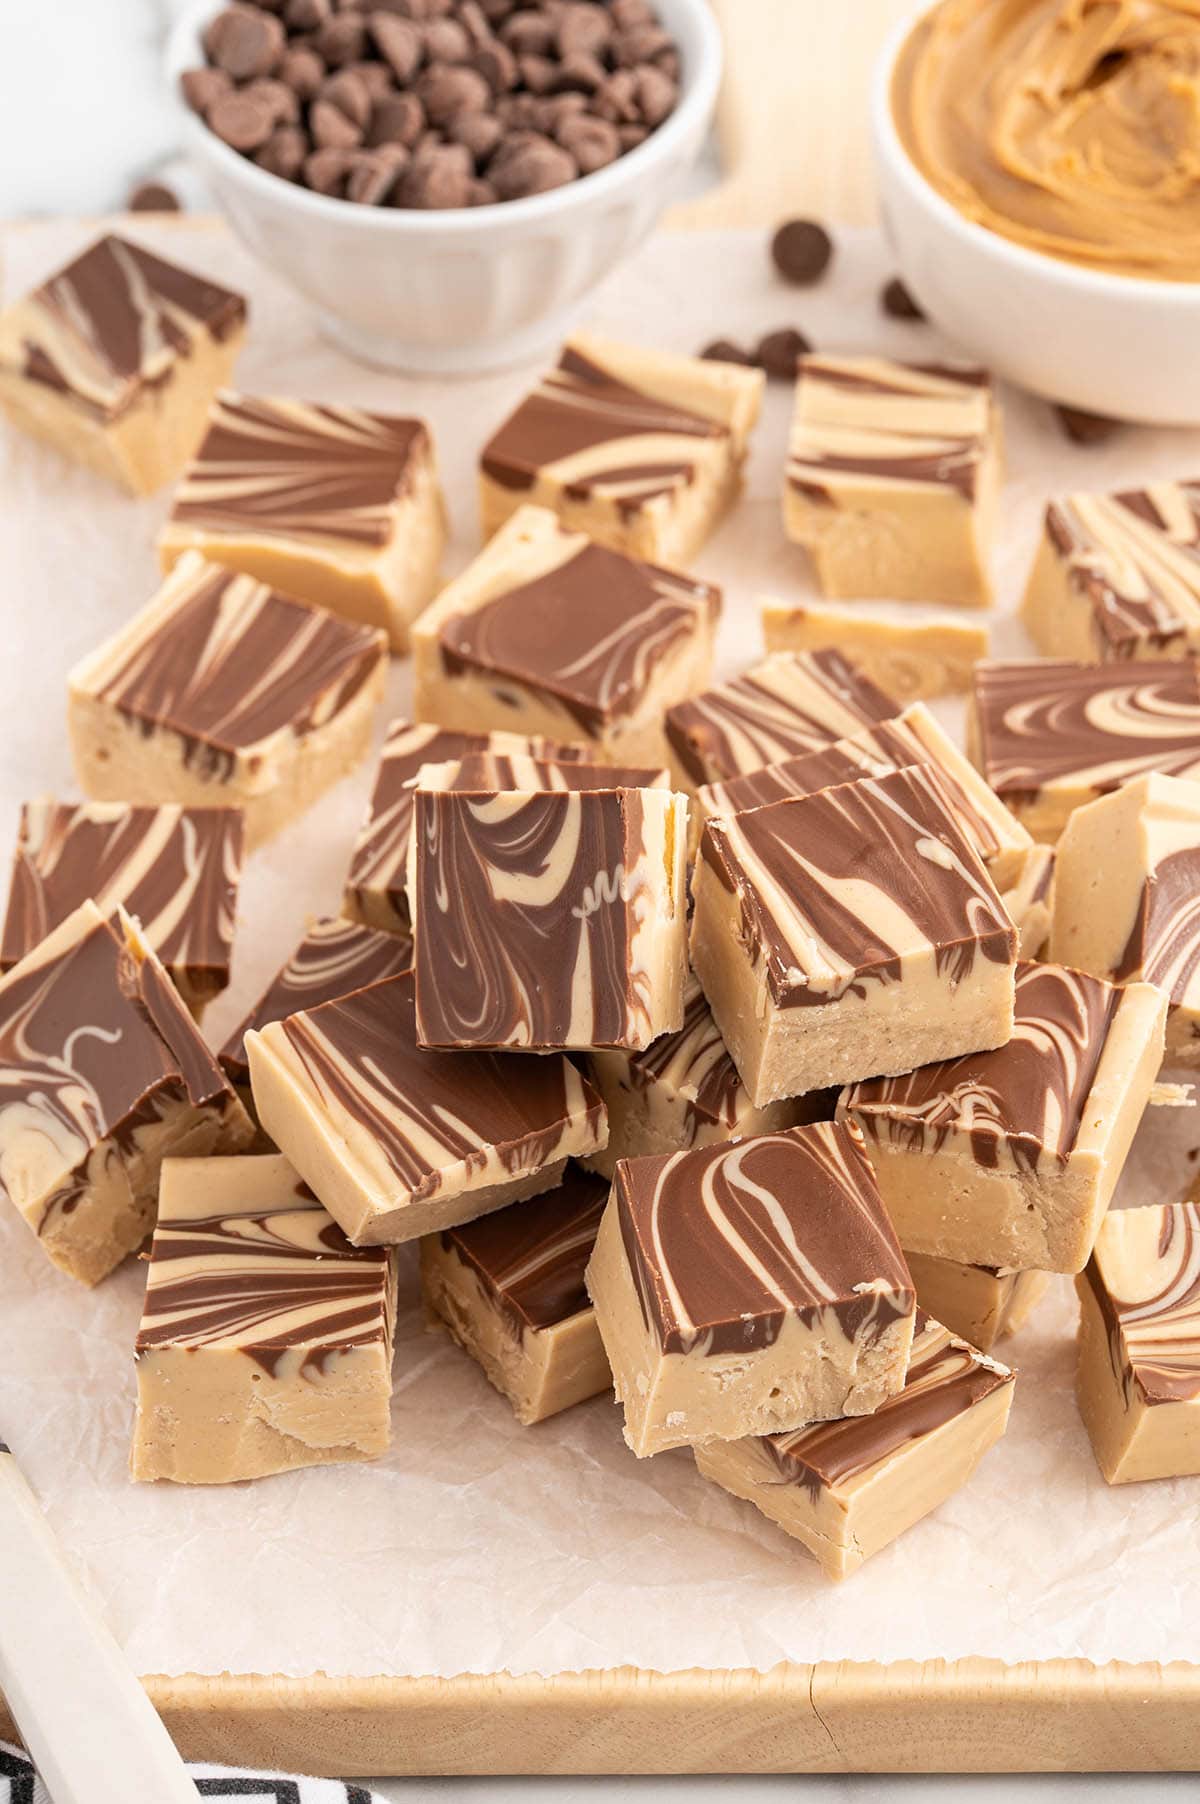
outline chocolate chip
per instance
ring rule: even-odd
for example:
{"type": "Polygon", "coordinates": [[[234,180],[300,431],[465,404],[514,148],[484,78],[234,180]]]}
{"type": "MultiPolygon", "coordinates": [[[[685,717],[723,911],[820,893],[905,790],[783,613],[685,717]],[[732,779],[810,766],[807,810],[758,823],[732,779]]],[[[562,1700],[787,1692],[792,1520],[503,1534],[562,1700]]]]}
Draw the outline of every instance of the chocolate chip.
{"type": "Polygon", "coordinates": [[[361,131],[365,130],[373,111],[370,92],[362,77],[351,70],[346,69],[329,78],[321,89],[320,100],[334,106],[361,131]]]}
{"type": "Polygon", "coordinates": [[[133,212],[178,212],[183,209],[178,196],[169,186],[159,182],[147,181],[136,186],[127,200],[127,210],[133,212]]]}
{"type": "Polygon", "coordinates": [[[572,156],[581,173],[588,174],[616,160],[622,151],[617,128],[610,122],[580,115],[576,112],[559,120],[554,133],[557,140],[572,156]]]}
{"type": "Polygon", "coordinates": [[[885,285],[880,295],[880,303],[884,312],[892,318],[909,321],[921,321],[925,319],[925,314],[900,278],[895,276],[885,285]]]}
{"type": "Polygon", "coordinates": [[[346,198],[354,202],[366,205],[385,205],[409,162],[409,153],[402,146],[392,145],[369,151],[361,151],[355,154],[347,182],[346,198]]]}
{"type": "Polygon", "coordinates": [[[362,59],[368,44],[366,23],[361,16],[351,13],[343,13],[333,17],[320,27],[314,38],[314,47],[330,66],[336,68],[362,59]]]}
{"type": "Polygon", "coordinates": [[[265,77],[251,82],[242,92],[244,96],[254,98],[271,110],[274,125],[296,124],[300,116],[300,101],[294,89],[280,79],[265,77]]]}
{"type": "Polygon", "coordinates": [[[701,360],[716,361],[746,366],[752,365],[753,360],[750,354],[741,347],[727,339],[718,339],[706,345],[700,353],[701,360]]]}
{"type": "Polygon", "coordinates": [[[347,71],[359,77],[365,86],[373,104],[387,97],[396,91],[392,71],[387,63],[367,60],[345,66],[347,71]]]}
{"type": "Polygon", "coordinates": [[[500,200],[494,188],[488,181],[479,179],[471,183],[468,198],[467,205],[472,207],[495,204],[500,200]]]}
{"type": "Polygon", "coordinates": [[[467,67],[439,65],[428,69],[417,81],[416,92],[431,123],[440,126],[462,112],[485,108],[491,97],[488,84],[476,70],[467,67]]]}
{"type": "Polygon", "coordinates": [[[575,90],[589,95],[602,88],[607,78],[605,66],[595,56],[585,52],[576,52],[565,56],[557,67],[557,74],[551,85],[551,91],[556,92],[575,90]]]}
{"type": "Polygon", "coordinates": [[[420,32],[413,23],[381,12],[373,12],[370,16],[371,35],[379,53],[385,60],[400,83],[405,84],[415,75],[423,57],[423,46],[420,32]]]}
{"type": "Polygon", "coordinates": [[[314,191],[330,197],[344,197],[349,176],[354,164],[354,153],[332,147],[316,150],[306,158],[303,168],[305,180],[314,191]]]}
{"type": "Polygon", "coordinates": [[[291,47],[279,65],[278,78],[293,90],[299,100],[306,102],[314,98],[326,76],[326,68],[323,60],[313,49],[305,47],[291,47]]]}
{"type": "Polygon", "coordinates": [[[754,365],[764,370],[770,378],[790,381],[795,377],[799,358],[811,349],[809,340],[797,330],[789,327],[776,330],[766,334],[760,339],[750,359],[754,365]]]}
{"type": "Polygon", "coordinates": [[[208,67],[184,71],[180,77],[180,89],[186,104],[204,118],[215,102],[232,90],[232,79],[222,70],[208,67]]]}
{"type": "Polygon", "coordinates": [[[272,73],[283,56],[286,46],[286,36],[282,22],[274,16],[245,5],[228,6],[213,19],[205,34],[204,43],[211,62],[237,82],[272,73]]]}
{"type": "Polygon", "coordinates": [[[459,0],[458,10],[458,19],[473,49],[481,48],[495,41],[491,26],[478,0],[459,0]]]}
{"type": "Polygon", "coordinates": [[[604,7],[581,0],[568,0],[558,18],[556,28],[556,40],[559,53],[564,59],[573,54],[597,55],[606,49],[613,35],[613,21],[604,7]]]}
{"type": "Polygon", "coordinates": [[[519,77],[532,95],[544,95],[549,93],[555,82],[559,65],[552,59],[543,55],[525,54],[517,57],[519,77]]]}
{"type": "Polygon", "coordinates": [[[307,133],[297,126],[281,126],[276,129],[254,159],[261,168],[286,180],[298,180],[310,147],[307,133]]]}
{"type": "Polygon", "coordinates": [[[311,31],[317,29],[332,16],[333,9],[331,0],[287,0],[284,12],[284,18],[289,28],[294,31],[311,31]]]}
{"type": "Polygon", "coordinates": [[[397,196],[400,205],[420,209],[458,208],[468,205],[474,181],[472,159],[464,146],[446,145],[432,148],[415,157],[400,181],[397,196]]]}
{"type": "Polygon", "coordinates": [[[634,124],[622,124],[617,127],[618,135],[623,152],[627,152],[644,142],[649,134],[648,128],[642,125],[634,124]]]}
{"type": "Polygon", "coordinates": [[[274,109],[267,103],[248,90],[244,92],[233,91],[216,102],[208,114],[208,123],[213,132],[234,150],[250,152],[258,149],[267,142],[277,123],[274,109]]]}
{"type": "Polygon", "coordinates": [[[678,91],[674,82],[654,67],[646,66],[635,70],[635,85],[638,106],[643,122],[652,129],[663,122],[674,109],[678,98],[678,91]]]}
{"type": "Polygon", "coordinates": [[[452,141],[462,144],[468,149],[478,165],[484,163],[493,153],[503,138],[504,128],[494,114],[481,111],[471,111],[457,116],[447,125],[447,135],[452,141]]]}
{"type": "Polygon", "coordinates": [[[829,233],[817,221],[796,219],[783,222],[775,232],[771,242],[771,255],[777,270],[786,280],[795,285],[813,284],[823,275],[831,260],[833,248],[829,233]]]}
{"type": "Polygon", "coordinates": [[[514,150],[503,146],[489,164],[489,178],[501,200],[524,198],[562,186],[574,179],[578,172],[573,159],[563,148],[546,137],[519,144],[514,150]]]}
{"type": "Polygon", "coordinates": [[[634,67],[652,61],[657,55],[674,48],[674,43],[668,34],[655,24],[634,27],[618,34],[614,41],[613,52],[617,66],[634,67]]]}
{"type": "Polygon", "coordinates": [[[309,124],[314,142],[318,147],[345,150],[353,149],[363,143],[364,129],[353,122],[338,107],[328,100],[319,99],[310,107],[309,124]]]}
{"type": "Polygon", "coordinates": [[[507,18],[499,29],[499,37],[517,56],[528,55],[544,56],[554,48],[556,34],[553,22],[549,15],[540,11],[520,11],[507,18]]]}
{"type": "Polygon", "coordinates": [[[390,96],[374,106],[366,139],[368,146],[373,147],[394,142],[410,148],[416,144],[425,128],[425,115],[421,104],[412,93],[403,93],[390,96]]]}
{"type": "Polygon", "coordinates": [[[628,30],[641,25],[656,23],[653,7],[648,0],[611,0],[610,11],[614,25],[621,30],[628,30]]]}
{"type": "Polygon", "coordinates": [[[447,18],[433,21],[425,26],[423,33],[425,52],[429,62],[461,63],[467,60],[472,46],[470,36],[456,20],[447,18]]]}
{"type": "Polygon", "coordinates": [[[1088,445],[1103,442],[1120,430],[1120,422],[1110,417],[1066,405],[1058,404],[1055,409],[1061,427],[1065,435],[1074,443],[1088,445]]]}
{"type": "Polygon", "coordinates": [[[594,97],[591,109],[596,116],[617,124],[638,122],[639,114],[636,79],[634,73],[628,69],[614,72],[594,97]]]}
{"type": "Polygon", "coordinates": [[[517,61],[511,50],[497,39],[475,49],[470,59],[470,65],[480,73],[494,94],[504,93],[514,86],[518,77],[517,61]]]}

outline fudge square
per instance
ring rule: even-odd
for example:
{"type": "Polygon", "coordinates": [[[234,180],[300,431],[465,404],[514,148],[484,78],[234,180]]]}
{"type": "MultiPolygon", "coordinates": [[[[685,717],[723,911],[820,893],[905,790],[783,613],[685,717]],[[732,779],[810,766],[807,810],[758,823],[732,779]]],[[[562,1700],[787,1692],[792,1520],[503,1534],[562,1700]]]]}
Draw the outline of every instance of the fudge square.
{"type": "Polygon", "coordinates": [[[706,826],[693,876],[692,962],[722,1034],[756,1105],[872,1075],[902,1073],[931,1060],[1003,1045],[1012,1031],[1016,934],[985,869],[954,819],[937,771],[921,764],[775,804],[706,826]]]}
{"type": "Polygon", "coordinates": [[[833,1089],[756,1108],[738,1074],[695,976],[690,971],[685,982],[683,1023],[678,1032],[663,1034],[644,1050],[595,1049],[588,1054],[585,1068],[608,1110],[609,1138],[607,1146],[587,1159],[590,1168],[612,1178],[618,1159],[647,1156],[739,1139],[813,1121],[833,1118],[838,1092],[833,1089]]]}
{"type": "Polygon", "coordinates": [[[62,803],[43,798],[22,806],[5,916],[0,934],[0,971],[10,970],[85,900],[91,898],[106,917],[120,905],[138,921],[142,937],[162,963],[190,1010],[198,1019],[207,1003],[228,985],[237,897],[242,865],[242,815],[237,809],[134,806],[120,803],[62,803]]]}
{"type": "Polygon", "coordinates": [[[860,671],[897,699],[904,702],[966,692],[975,662],[989,654],[990,636],[987,626],[942,612],[918,615],[906,604],[893,613],[866,613],[857,609],[765,602],[761,611],[767,651],[801,651],[833,647],[850,657],[860,671]]]}
{"type": "Polygon", "coordinates": [[[417,1038],[422,1046],[557,1049],[617,1046],[639,1049],[682,1024],[687,955],[687,800],[664,789],[617,789],[564,792],[418,788],[411,844],[409,898],[414,931],[417,1038]]]}
{"type": "Polygon", "coordinates": [[[1164,482],[1109,495],[1080,493],[1053,500],[1046,507],[1043,533],[1022,601],[1022,618],[1039,650],[1049,656],[1097,662],[1179,656],[1200,650],[1200,481],[1164,482]]]}
{"type": "Polygon", "coordinates": [[[562,744],[547,738],[506,733],[451,732],[429,724],[414,724],[402,719],[392,723],[387,732],[370,804],[356,839],[342,901],[342,913],[351,919],[387,932],[405,933],[408,929],[407,860],[416,780],[423,766],[457,760],[471,752],[522,753],[559,762],[588,756],[587,747],[562,744]]]}
{"type": "Polygon", "coordinates": [[[382,634],[290,599],[243,575],[224,570],[189,552],[177,564],[154,599],[107,643],[77,665],[69,677],[69,726],[78,776],[85,793],[98,800],[242,806],[248,849],[273,835],[358,764],[368,749],[372,719],[386,676],[386,642],[382,634]]]}
{"type": "Polygon", "coordinates": [[[205,558],[344,617],[386,630],[393,652],[407,651],[410,625],[435,592],[446,536],[446,519],[429,429],[421,420],[382,416],[346,406],[249,396],[226,390],[216,398],[205,436],[178,489],[158,546],[167,571],[186,549],[198,550],[205,558]]]}
{"type": "Polygon", "coordinates": [[[525,1058],[487,1053],[431,1053],[416,1044],[414,977],[409,971],[246,1034],[245,1042],[258,1121],[356,1244],[401,1243],[457,1224],[552,1187],[560,1180],[568,1156],[584,1156],[604,1144],[607,1132],[603,1103],[574,1066],[564,1057],[525,1058]]]}
{"type": "Polygon", "coordinates": [[[815,750],[900,713],[902,707],[861,675],[835,650],[799,654],[777,653],[737,678],[674,706],[667,715],[666,734],[679,786],[691,790],[726,780],[815,750]]]}
{"type": "Polygon", "coordinates": [[[859,1126],[902,1246],[962,1263],[1074,1273],[1085,1266],[1161,1064],[1166,1000],[1149,984],[1115,987],[1080,971],[1048,963],[1018,966],[1012,1038],[999,1048],[925,1066],[906,1075],[856,1084],[843,1095],[838,1114],[859,1126]]]}
{"type": "Polygon", "coordinates": [[[507,1398],[521,1423],[533,1424],[611,1388],[611,1373],[583,1278],[610,1189],[607,1181],[570,1164],[557,1187],[477,1220],[424,1237],[420,1244],[420,1289],[431,1321],[443,1325],[456,1342],[479,1363],[490,1382],[507,1398]]]}
{"type": "Polygon", "coordinates": [[[748,439],[759,413],[764,383],[762,372],[728,364],[644,350],[578,334],[565,344],[557,365],[494,434],[481,453],[480,492],[484,534],[490,535],[523,503],[552,508],[569,530],[584,531],[594,542],[651,562],[687,565],[738,493],[748,439]]]}
{"type": "Polygon", "coordinates": [[[1200,666],[1191,658],[1182,661],[1148,660],[1120,666],[1098,666],[1051,659],[987,661],[976,667],[967,725],[967,753],[993,789],[1038,840],[1054,844],[1074,809],[1150,771],[1200,780],[1200,666]]]}
{"type": "Polygon", "coordinates": [[[1050,955],[1117,982],[1142,981],[1157,986],[1169,1000],[1165,1051],[1168,1064],[1200,1065],[1200,783],[1152,773],[1075,811],[1058,845],[1050,955]]]}
{"type": "Polygon", "coordinates": [[[1081,1305],[1077,1374],[1077,1398],[1100,1470],[1109,1484],[1200,1474],[1200,1202],[1114,1210],[1102,1224],[1090,1264],[1075,1281],[1081,1305]]]}
{"type": "Polygon", "coordinates": [[[807,549],[821,591],[835,597],[874,597],[985,607],[991,600],[990,562],[1002,470],[999,411],[988,374],[979,368],[905,364],[881,358],[805,355],[800,361],[784,489],[784,523],[787,536],[807,549]]]}
{"type": "Polygon", "coordinates": [[[1004,1434],[1011,1405],[1015,1374],[919,1312],[904,1387],[870,1415],[813,1424],[789,1433],[704,1444],[693,1451],[700,1474],[750,1503],[805,1547],[828,1578],[840,1581],[938,1507],[968,1481],[985,1452],[1004,1434]]]}
{"type": "Polygon", "coordinates": [[[903,1249],[916,1292],[919,1307],[980,1352],[985,1352],[1021,1328],[1050,1286],[1049,1273],[967,1264],[903,1249]]]}
{"type": "Polygon", "coordinates": [[[87,1285],[98,1282],[141,1244],[153,1223],[161,1162],[165,1156],[238,1151],[252,1140],[253,1128],[155,955],[120,910],[110,921],[88,900],[0,980],[0,1188],[38,1237],[49,1260],[87,1285]]]}
{"type": "Polygon", "coordinates": [[[522,508],[507,522],[463,574],[448,586],[413,629],[415,708],[419,717],[459,731],[511,730],[591,743],[592,755],[610,762],[661,764],[665,757],[663,710],[705,686],[710,674],[714,636],[721,608],[721,591],[696,579],[622,555],[563,527],[544,509],[522,508]]]}
{"type": "Polygon", "coordinates": [[[392,1254],[382,1248],[356,1249],[282,1156],[268,1156],[165,1161],[141,1322],[135,1344],[138,1396],[131,1461],[132,1478],[207,1485],[251,1479],[299,1467],[366,1459],[384,1452],[389,1442],[392,1352],[396,1309],[396,1278],[392,1254]]]}
{"type": "Polygon", "coordinates": [[[0,313],[0,407],[19,426],[136,494],[145,496],[175,477],[198,445],[213,394],[227,381],[244,337],[247,304],[239,295],[114,235],[106,235],[33,291],[0,313]]]}
{"type": "Polygon", "coordinates": [[[823,1418],[870,1413],[902,1385],[913,1331],[915,1293],[856,1130],[825,1122],[733,1143],[620,1162],[586,1276],[632,1451],[640,1458],[675,1446],[774,1432],[823,1418]]]}

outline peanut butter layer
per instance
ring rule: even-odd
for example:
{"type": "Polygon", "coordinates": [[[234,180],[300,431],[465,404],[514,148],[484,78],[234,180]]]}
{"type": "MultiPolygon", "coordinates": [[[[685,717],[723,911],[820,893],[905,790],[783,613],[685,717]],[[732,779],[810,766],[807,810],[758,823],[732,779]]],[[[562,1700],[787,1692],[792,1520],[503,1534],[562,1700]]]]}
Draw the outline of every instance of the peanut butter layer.
{"type": "Polygon", "coordinates": [[[965,217],[1024,246],[1099,270],[1173,281],[1200,280],[1200,19],[1191,0],[943,0],[918,23],[897,60],[892,93],[894,116],[908,153],[920,171],[965,217]]]}

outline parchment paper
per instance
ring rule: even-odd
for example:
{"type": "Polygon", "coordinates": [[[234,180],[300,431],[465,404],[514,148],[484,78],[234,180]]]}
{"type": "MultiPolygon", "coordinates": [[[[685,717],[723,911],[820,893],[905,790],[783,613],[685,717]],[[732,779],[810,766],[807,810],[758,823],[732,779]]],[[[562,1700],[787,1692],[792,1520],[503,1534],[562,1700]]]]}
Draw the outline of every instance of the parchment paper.
{"type": "MultiPolygon", "coordinates": [[[[135,1262],[91,1294],[55,1273],[11,1210],[0,1211],[0,1422],[63,1539],[82,1560],[138,1671],[418,1674],[549,1672],[616,1665],[769,1667],[780,1660],[936,1658],[1200,1660],[1199,1480],[1110,1489],[1100,1480],[1071,1395],[1074,1295],[1063,1279],[1010,1349],[1020,1371],[1010,1431],[967,1488],[839,1589],[823,1581],[795,1545],[754,1511],[700,1480],[686,1451],[637,1462],[624,1448],[613,1403],[601,1398],[531,1430],[520,1428],[471,1360],[419,1325],[411,1257],[404,1259],[392,1453],[378,1465],[309,1471],[212,1491],[130,1485],[125,1473],[134,1391],[131,1351],[143,1280],[135,1262]]],[[[6,858],[21,798],[73,792],[63,721],[66,669],[149,596],[156,578],[153,539],[167,500],[135,504],[31,443],[0,432],[0,745],[0,845],[6,858]]],[[[591,310],[596,327],[681,351],[795,322],[820,345],[924,357],[942,348],[929,329],[884,320],[874,302],[888,256],[873,234],[843,238],[832,277],[810,294],[787,290],[772,277],[759,235],[661,237],[611,280],[591,310]]],[[[423,383],[357,368],[317,338],[309,314],[211,225],[131,225],[143,241],[251,292],[253,330],[238,376],[243,387],[426,413],[437,435],[457,535],[451,568],[477,544],[471,467],[483,435],[528,383],[530,371],[470,382],[423,383]]],[[[371,774],[366,768],[252,861],[243,889],[233,986],[205,1023],[218,1045],[314,913],[333,909],[371,774]]],[[[1013,605],[1035,544],[1042,501],[1053,490],[1196,473],[1200,435],[1128,430],[1098,449],[1070,447],[1042,403],[1005,394],[1009,466],[1000,562],[1004,606],[1013,605]]],[[[782,538],[777,498],[790,397],[773,390],[757,437],[746,500],[697,564],[727,589],[720,672],[729,674],[761,653],[757,598],[806,593],[801,560],[782,538]]],[[[1184,1109],[1156,1110],[1121,1192],[1125,1202],[1180,1195],[1196,1162],[1200,1127],[1184,1109]]],[[[8,233],[5,293],[15,295],[81,245],[89,233],[56,224],[8,233]]],[[[407,701],[407,669],[397,665],[381,725],[407,701]]],[[[996,649],[1024,649],[1016,624],[998,623],[996,649]]]]}

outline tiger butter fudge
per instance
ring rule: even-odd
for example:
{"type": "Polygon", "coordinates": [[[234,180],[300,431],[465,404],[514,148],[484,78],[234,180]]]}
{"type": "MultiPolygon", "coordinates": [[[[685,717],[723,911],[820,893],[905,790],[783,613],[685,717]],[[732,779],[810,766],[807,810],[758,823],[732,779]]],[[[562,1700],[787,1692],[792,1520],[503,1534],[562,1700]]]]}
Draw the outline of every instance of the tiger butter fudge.
{"type": "Polygon", "coordinates": [[[1021,1328],[1050,1286],[1049,1273],[966,1264],[904,1249],[904,1255],[916,1292],[919,1307],[974,1348],[985,1353],[1021,1328]]]}
{"type": "Polygon", "coordinates": [[[386,630],[393,651],[407,651],[410,625],[435,593],[446,536],[445,515],[429,428],[420,420],[382,416],[346,406],[246,396],[226,390],[215,401],[206,434],[177,491],[159,546],[164,568],[170,569],[186,549],[344,617],[386,630]]]}
{"type": "Polygon", "coordinates": [[[929,1061],[1005,1044],[1012,1029],[1016,935],[989,876],[954,818],[940,774],[923,764],[770,805],[706,826],[693,876],[692,961],[722,1034],[756,1105],[874,1074],[904,1072],[929,1061]]]}
{"type": "Polygon", "coordinates": [[[594,542],[654,563],[685,565],[692,559],[739,491],[748,438],[759,414],[764,382],[763,372],[731,364],[648,351],[577,333],[564,347],[557,365],[492,436],[481,454],[480,492],[484,533],[491,534],[526,501],[554,510],[567,529],[585,532],[594,542]]]}
{"type": "Polygon", "coordinates": [[[700,1474],[753,1505],[806,1548],[828,1578],[840,1581],[942,1504],[969,1480],[984,1453],[1005,1433],[1016,1375],[923,1314],[919,1315],[904,1387],[870,1415],[813,1424],[789,1433],[707,1444],[694,1449],[700,1474]]]}
{"type": "Polygon", "coordinates": [[[838,1094],[835,1089],[755,1108],[718,1029],[699,984],[690,971],[684,987],[684,1021],[678,1032],[663,1034],[642,1051],[594,1050],[587,1056],[586,1069],[608,1110],[609,1138],[607,1146],[587,1159],[589,1167],[611,1178],[618,1159],[659,1154],[743,1138],[813,1121],[832,1118],[838,1094]]]}
{"type": "Polygon", "coordinates": [[[1077,1398],[1099,1467],[1109,1484],[1200,1474],[1200,1203],[1191,1200],[1175,1205],[1153,1205],[1111,1212],[1101,1225],[1091,1262],[1075,1282],[1081,1309],[1078,1347],[1077,1398]]]}
{"type": "Polygon", "coordinates": [[[401,974],[245,1035],[254,1101],[261,1125],[357,1245],[401,1242],[455,1225],[556,1185],[568,1157],[588,1155],[604,1144],[607,1132],[603,1103],[567,1058],[425,1051],[417,1045],[413,975],[401,974]]]}
{"type": "Polygon", "coordinates": [[[228,379],[244,337],[247,304],[239,295],[115,235],[106,235],[27,295],[0,313],[0,407],[18,426],[138,495],[147,495],[176,476],[199,442],[213,394],[228,379]]]}
{"type": "Polygon", "coordinates": [[[373,714],[386,678],[386,641],[380,632],[351,624],[188,553],[179,561],[152,602],[97,651],[76,665],[69,678],[69,725],[78,778],[86,793],[99,800],[242,806],[248,848],[277,832],[359,763],[368,749],[373,714]]]}
{"type": "Polygon", "coordinates": [[[1154,984],[1169,1000],[1165,1053],[1168,1064],[1200,1065],[1200,783],[1152,774],[1075,811],[1058,845],[1050,955],[1121,984],[1134,980],[1154,984]]]}
{"type": "Polygon", "coordinates": [[[720,1146],[620,1162],[586,1277],[625,1420],[625,1439],[639,1458],[676,1446],[773,1432],[834,1416],[869,1414],[902,1386],[913,1332],[915,1295],[856,1130],[825,1122],[720,1146]]]}
{"type": "Polygon", "coordinates": [[[87,900],[0,981],[0,1188],[38,1237],[49,1260],[88,1285],[99,1281],[141,1244],[153,1223],[161,1162],[165,1156],[238,1151],[252,1139],[252,1125],[155,955],[122,912],[109,920],[87,900]]]}
{"type": "Polygon", "coordinates": [[[821,591],[833,597],[875,597],[985,607],[993,595],[989,570],[1001,477],[1000,415],[987,372],[974,367],[904,364],[879,357],[801,357],[784,485],[784,522],[787,535],[808,551],[821,591]]]}
{"type": "Polygon", "coordinates": [[[810,651],[833,647],[848,657],[864,675],[902,703],[967,691],[975,662],[988,655],[990,639],[987,627],[944,615],[914,617],[906,606],[904,619],[852,610],[766,603],[762,611],[764,634],[768,651],[810,651]]]}
{"type": "Polygon", "coordinates": [[[443,1047],[582,1048],[615,1046],[639,1049],[682,1024],[687,955],[686,800],[665,789],[612,789],[565,792],[417,788],[410,857],[409,900],[414,932],[417,1038],[422,1045],[443,1047]]]}
{"type": "Polygon", "coordinates": [[[471,752],[520,753],[557,762],[588,756],[588,749],[544,738],[507,733],[451,732],[436,726],[397,720],[388,729],[368,811],[357,836],[342,901],[342,911],[348,918],[389,932],[405,933],[408,929],[407,862],[415,787],[421,767],[459,759],[471,752]]]}
{"type": "Polygon", "coordinates": [[[1150,984],[1119,989],[1087,974],[1052,964],[1024,964],[1018,968],[1013,1037],[997,1049],[927,1065],[906,1075],[857,1083],[843,1095],[838,1114],[859,1126],[901,1245],[945,1259],[1024,1270],[1077,1272],[1085,1265],[1151,1092],[1162,1058],[1165,1000],[1150,984]]]}
{"type": "Polygon", "coordinates": [[[611,1388],[611,1373],[583,1278],[609,1192],[609,1182],[569,1164],[561,1183],[553,1189],[472,1222],[424,1238],[420,1244],[421,1291],[428,1311],[479,1364],[490,1381],[508,1400],[521,1423],[533,1424],[611,1388]]]}
{"type": "Polygon", "coordinates": [[[1044,954],[1050,934],[1053,909],[1053,895],[1056,860],[1055,849],[1042,844],[1034,844],[1019,871],[1001,892],[1001,900],[1017,931],[1020,956],[1025,959],[1036,959],[1044,954]]]}
{"type": "Polygon", "coordinates": [[[390,1254],[382,1248],[356,1249],[282,1156],[165,1161],[136,1351],[138,1396],[131,1461],[132,1478],[196,1484],[232,1483],[305,1466],[372,1458],[388,1448],[397,1279],[390,1254]]]}
{"type": "Polygon", "coordinates": [[[1074,809],[1150,771],[1200,779],[1200,669],[1194,660],[1137,662],[1126,666],[1089,666],[1060,659],[985,661],[976,668],[967,726],[968,754],[993,789],[1037,839],[1054,844],[1074,809]]]}
{"type": "Polygon", "coordinates": [[[1046,507],[1043,534],[1021,606],[1024,622],[1039,650],[1048,656],[1099,662],[1183,655],[1200,650],[1200,482],[1163,482],[1108,495],[1080,493],[1053,500],[1046,507]]]}
{"type": "Polygon", "coordinates": [[[618,553],[563,527],[545,509],[521,508],[425,613],[414,630],[415,710],[420,717],[460,731],[513,730],[590,743],[593,755],[608,762],[660,764],[664,759],[663,710],[704,686],[710,675],[714,635],[721,608],[721,592],[708,583],[618,553]]]}
{"type": "Polygon", "coordinates": [[[237,809],[132,806],[120,803],[61,803],[45,798],[23,804],[0,943],[0,972],[10,969],[86,899],[92,898],[106,917],[120,904],[138,921],[140,931],[195,1016],[228,985],[235,913],[242,861],[242,817],[237,809]]]}

